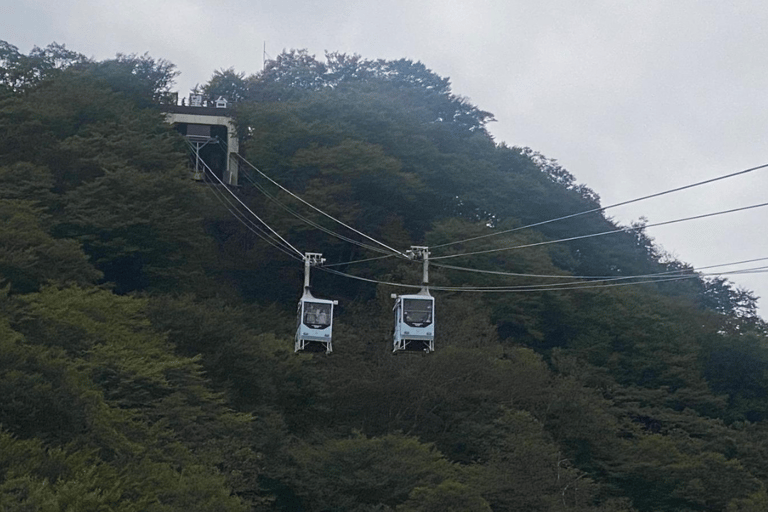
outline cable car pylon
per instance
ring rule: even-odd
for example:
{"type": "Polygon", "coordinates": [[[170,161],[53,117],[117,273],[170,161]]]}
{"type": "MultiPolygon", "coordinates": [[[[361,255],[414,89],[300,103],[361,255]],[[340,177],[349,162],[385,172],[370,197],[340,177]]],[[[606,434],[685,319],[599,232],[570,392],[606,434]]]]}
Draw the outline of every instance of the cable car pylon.
{"type": "Polygon", "coordinates": [[[429,291],[429,279],[428,275],[429,253],[428,247],[422,246],[413,246],[405,253],[410,259],[423,261],[422,289],[416,294],[406,295],[392,294],[392,298],[397,299],[393,308],[395,322],[393,340],[393,353],[406,352],[429,353],[434,351],[434,333],[435,321],[434,316],[435,302],[429,291]]]}
{"type": "Polygon", "coordinates": [[[310,270],[312,266],[322,265],[325,261],[321,253],[305,253],[303,258],[304,264],[304,281],[303,294],[298,304],[297,319],[297,328],[295,338],[295,352],[318,352],[325,351],[326,355],[332,353],[332,338],[333,308],[339,301],[320,299],[316,298],[312,295],[310,285],[310,270]]]}

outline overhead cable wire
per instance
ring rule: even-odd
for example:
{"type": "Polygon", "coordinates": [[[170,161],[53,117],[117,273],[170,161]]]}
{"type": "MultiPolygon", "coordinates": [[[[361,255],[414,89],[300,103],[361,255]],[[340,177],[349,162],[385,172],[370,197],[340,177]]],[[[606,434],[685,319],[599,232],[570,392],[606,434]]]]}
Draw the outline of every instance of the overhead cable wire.
{"type": "Polygon", "coordinates": [[[284,210],[307,224],[341,240],[370,250],[376,252],[391,254],[384,249],[361,242],[337,233],[323,226],[300,214],[280,201],[260,185],[254,181],[246,171],[243,174],[253,186],[278,206],[284,210]]]}
{"type": "Polygon", "coordinates": [[[689,276],[678,276],[661,279],[653,279],[637,281],[625,283],[612,283],[604,284],[581,283],[577,286],[574,286],[554,289],[545,287],[533,288],[510,288],[502,289],[491,288],[487,289],[464,287],[429,287],[445,291],[462,292],[487,293],[514,293],[537,292],[567,291],[578,290],[606,288],[647,284],[685,280],[697,277],[693,275],[689,276]]]}
{"type": "Polygon", "coordinates": [[[205,168],[219,183],[224,189],[255,218],[267,228],[273,235],[279,239],[289,248],[296,252],[303,260],[304,254],[297,249],[281,236],[257,215],[230,190],[224,183],[210,168],[203,160],[205,168]]]}
{"type": "Polygon", "coordinates": [[[604,211],[610,209],[677,192],[707,184],[741,175],[749,173],[761,169],[768,168],[768,163],[758,166],[710,179],[679,187],[648,195],[602,207],[595,208],[577,213],[567,215],[523,226],[501,231],[477,236],[433,246],[430,248],[435,249],[504,234],[531,228],[576,217],[592,213],[604,211]]]}
{"type": "Polygon", "coordinates": [[[752,273],[761,273],[768,270],[768,266],[762,266],[749,269],[736,270],[724,272],[707,273],[691,272],[684,274],[672,274],[664,273],[596,279],[589,279],[559,283],[520,285],[494,286],[482,287],[484,286],[462,286],[461,289],[465,291],[472,289],[480,291],[491,291],[502,290],[513,291],[518,290],[522,291],[530,288],[554,290],[561,289],[569,289],[578,288],[582,285],[588,284],[609,283],[620,281],[639,280],[635,282],[649,283],[652,282],[664,282],[670,280],[696,278],[707,276],[738,275],[752,273]]]}
{"type": "MultiPolygon", "coordinates": [[[[216,190],[215,186],[205,187],[222,205],[227,211],[247,229],[266,242],[285,254],[294,259],[301,260],[290,250],[283,244],[282,244],[270,233],[264,230],[244,213],[237,209],[237,205],[224,194],[216,190]]],[[[204,181],[206,183],[215,184],[211,181],[204,181]]]]}
{"type": "MultiPolygon", "coordinates": [[[[527,285],[488,287],[458,286],[444,286],[430,285],[429,289],[450,292],[499,293],[565,291],[589,289],[610,288],[615,287],[670,282],[716,276],[761,273],[768,273],[768,266],[761,266],[748,269],[736,270],[725,272],[703,273],[696,272],[688,274],[667,276],[660,273],[656,279],[650,274],[648,278],[629,282],[619,283],[611,282],[605,283],[606,280],[573,282],[556,285],[527,285]]],[[[412,285],[380,280],[358,276],[320,266],[318,269],[336,275],[375,284],[414,289],[421,289],[424,285],[412,285]]],[[[711,266],[725,266],[729,264],[711,266]]]]}
{"type": "Polygon", "coordinates": [[[705,218],[768,206],[768,202],[754,205],[705,214],[667,221],[634,227],[625,227],[597,233],[589,234],[554,240],[543,241],[529,244],[469,252],[450,255],[430,257],[430,260],[439,260],[467,256],[499,252],[509,250],[534,247],[603,236],[621,232],[628,233],[648,228],[656,227],[705,218]]]}
{"type": "Polygon", "coordinates": [[[677,273],[696,272],[701,270],[726,266],[731,266],[768,260],[768,257],[764,257],[728,263],[692,268],[681,269],[643,275],[625,276],[577,276],[565,274],[537,274],[519,273],[480,269],[450,265],[438,263],[433,263],[433,266],[446,269],[478,273],[504,276],[517,277],[543,278],[560,279],[610,279],[619,277],[624,279],[640,277],[646,277],[654,275],[668,275],[677,273]]]}
{"type": "Polygon", "coordinates": [[[396,287],[419,289],[424,287],[421,285],[411,285],[407,284],[384,281],[358,276],[351,274],[346,273],[323,266],[318,266],[317,269],[336,275],[375,284],[381,284],[396,287]]]}
{"type": "Polygon", "coordinates": [[[312,209],[352,231],[365,238],[404,258],[408,258],[405,254],[377,240],[323,211],[308,202],[299,196],[295,194],[271,178],[239,154],[235,153],[236,156],[260,175],[273,184],[294,198],[312,209]]]}
{"type": "MultiPolygon", "coordinates": [[[[208,189],[214,191],[214,195],[223,203],[222,199],[216,194],[220,194],[234,209],[237,213],[225,205],[223,206],[226,208],[242,223],[255,234],[269,243],[279,248],[282,247],[279,242],[274,242],[275,237],[271,233],[267,233],[262,229],[246,215],[239,211],[236,206],[226,195],[216,192],[216,187],[212,187],[208,189]],[[244,223],[243,219],[247,220],[250,226],[244,223]]],[[[223,150],[226,156],[226,152],[222,145],[222,141],[218,139],[216,141],[218,146],[223,150]]],[[[203,161],[202,164],[207,167],[210,173],[215,176],[208,165],[203,161]]],[[[205,173],[203,177],[207,177],[207,173],[205,173]]],[[[291,257],[295,257],[292,253],[291,257]]],[[[287,252],[283,249],[284,252],[287,252]]]]}
{"type": "Polygon", "coordinates": [[[461,287],[446,287],[438,288],[443,291],[458,292],[489,293],[541,292],[554,291],[565,291],[602,288],[655,283],[662,282],[685,280],[692,278],[696,276],[676,276],[662,279],[650,279],[621,283],[582,282],[578,283],[573,283],[569,286],[552,287],[551,285],[547,285],[522,287],[486,287],[488,288],[467,286],[461,287]]]}
{"type": "MultiPolygon", "coordinates": [[[[235,205],[227,196],[216,190],[216,187],[206,187],[209,192],[218,200],[227,211],[249,230],[257,236],[280,251],[292,258],[297,260],[301,260],[296,255],[283,245],[273,239],[270,233],[266,232],[259,226],[251,220],[242,212],[238,210],[235,205]]],[[[205,183],[214,183],[207,181],[205,183]]]]}
{"type": "Polygon", "coordinates": [[[395,255],[389,254],[387,255],[381,256],[363,259],[344,262],[329,264],[324,264],[324,267],[333,267],[360,263],[373,261],[385,259],[393,257],[395,255]]]}
{"type": "MultiPolygon", "coordinates": [[[[579,283],[582,286],[574,286],[567,288],[552,289],[543,287],[535,288],[526,288],[506,287],[498,288],[488,287],[484,288],[478,287],[456,287],[438,286],[430,285],[429,288],[433,290],[456,292],[495,293],[530,292],[557,291],[563,291],[585,289],[621,286],[680,280],[693,278],[698,276],[691,275],[689,276],[678,276],[669,278],[653,280],[639,281],[628,283],[601,284],[579,283]]],[[[344,277],[371,283],[399,287],[415,289],[422,289],[423,285],[412,285],[379,280],[357,276],[327,268],[321,266],[316,268],[323,271],[344,277]]]]}

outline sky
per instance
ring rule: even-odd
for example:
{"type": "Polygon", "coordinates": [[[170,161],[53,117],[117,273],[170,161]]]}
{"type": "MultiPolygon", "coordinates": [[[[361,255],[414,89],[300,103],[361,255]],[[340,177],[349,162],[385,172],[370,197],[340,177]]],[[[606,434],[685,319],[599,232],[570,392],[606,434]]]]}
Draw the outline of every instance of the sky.
{"type": "MultiPolygon", "coordinates": [[[[358,54],[367,59],[409,59],[421,62],[441,76],[450,78],[453,92],[496,116],[489,128],[498,143],[529,147],[557,161],[581,182],[599,194],[603,207],[768,163],[768,4],[762,1],[676,0],[615,1],[519,0],[219,0],[215,2],[194,0],[0,0],[0,37],[25,52],[55,41],[99,61],[121,53],[148,54],[173,62],[181,73],[176,82],[182,97],[196,84],[204,84],[216,70],[230,68],[250,74],[262,69],[265,49],[268,59],[287,49],[306,49],[322,60],[325,51],[358,54]]],[[[763,231],[768,211],[766,207],[650,229],[646,232],[670,255],[697,268],[768,257],[768,238],[763,231]]],[[[644,216],[649,224],[768,202],[768,173],[767,168],[663,197],[609,210],[605,213],[624,226],[644,216]]],[[[761,315],[768,319],[768,274],[731,275],[730,280],[760,296],[761,315]]],[[[758,266],[767,262],[720,268],[727,271],[758,266]]]]}

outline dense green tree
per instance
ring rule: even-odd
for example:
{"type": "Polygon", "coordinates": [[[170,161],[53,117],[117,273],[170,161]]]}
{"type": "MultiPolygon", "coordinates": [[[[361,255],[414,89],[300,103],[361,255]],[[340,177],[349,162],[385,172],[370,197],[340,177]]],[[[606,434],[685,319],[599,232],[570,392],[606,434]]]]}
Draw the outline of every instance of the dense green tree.
{"type": "Polygon", "coordinates": [[[299,445],[291,451],[298,465],[294,485],[307,510],[347,510],[352,511],[375,510],[392,510],[397,506],[404,503],[415,488],[434,487],[458,473],[458,468],[453,467],[439,452],[415,439],[398,435],[389,435],[381,438],[368,438],[357,436],[349,439],[333,440],[314,447],[299,445]]]}
{"type": "Polygon", "coordinates": [[[492,510],[490,506],[484,499],[473,492],[469,486],[450,480],[446,480],[434,487],[417,487],[410,493],[408,501],[403,505],[397,508],[398,511],[409,512],[488,512],[492,510]]]}
{"type": "Polygon", "coordinates": [[[49,282],[70,283],[83,285],[94,283],[101,277],[100,273],[90,265],[78,242],[70,239],[56,239],[45,229],[51,218],[29,202],[16,199],[0,199],[0,285],[9,284],[13,293],[36,291],[42,285],[49,282]]]}
{"type": "Polygon", "coordinates": [[[119,292],[156,287],[168,290],[184,288],[202,275],[202,266],[206,261],[207,238],[203,234],[201,220],[194,212],[195,191],[190,183],[171,173],[159,173],[144,175],[130,168],[109,172],[69,193],[66,198],[65,216],[57,231],[80,241],[96,266],[104,272],[106,281],[116,283],[119,292]]]}
{"type": "Polygon", "coordinates": [[[0,422],[8,434],[1,440],[13,448],[3,454],[38,446],[59,447],[70,462],[20,458],[4,461],[0,466],[5,472],[0,482],[4,498],[31,507],[101,507],[108,510],[111,503],[126,503],[143,510],[179,510],[192,507],[197,510],[242,510],[239,499],[230,497],[225,477],[213,468],[218,464],[235,472],[244,465],[235,458],[225,458],[220,451],[235,436],[247,436],[249,420],[226,409],[220,397],[209,390],[194,359],[179,357],[143,316],[144,302],[134,298],[118,297],[105,290],[49,287],[36,294],[22,296],[3,310],[14,312],[2,321],[0,368],[3,397],[0,401],[0,422]],[[46,467],[58,468],[59,474],[45,473],[46,467]],[[16,439],[31,440],[26,445],[16,439]]]}
{"type": "Polygon", "coordinates": [[[20,53],[17,47],[0,39],[0,99],[4,95],[25,91],[53,77],[62,70],[75,65],[83,65],[90,62],[85,56],[67,49],[64,45],[53,43],[44,48],[34,47],[28,56],[20,53]]]}
{"type": "Polygon", "coordinates": [[[227,101],[236,103],[244,99],[249,95],[244,73],[238,73],[232,68],[216,70],[211,79],[203,86],[202,91],[209,99],[210,101],[214,101],[220,97],[224,97],[227,101]]]}

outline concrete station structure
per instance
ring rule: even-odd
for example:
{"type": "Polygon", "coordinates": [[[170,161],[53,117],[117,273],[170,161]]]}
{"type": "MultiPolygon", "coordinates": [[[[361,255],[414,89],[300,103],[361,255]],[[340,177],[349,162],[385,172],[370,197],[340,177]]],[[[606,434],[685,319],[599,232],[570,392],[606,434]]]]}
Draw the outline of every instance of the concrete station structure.
{"type": "Polygon", "coordinates": [[[222,173],[221,179],[228,186],[238,186],[238,161],[239,143],[233,118],[229,114],[228,103],[224,98],[220,98],[211,105],[204,103],[201,95],[192,94],[188,105],[164,105],[163,109],[166,113],[168,122],[176,125],[185,136],[196,149],[196,158],[200,158],[200,149],[205,146],[220,139],[215,132],[223,132],[222,127],[226,128],[226,166],[222,173]]]}

